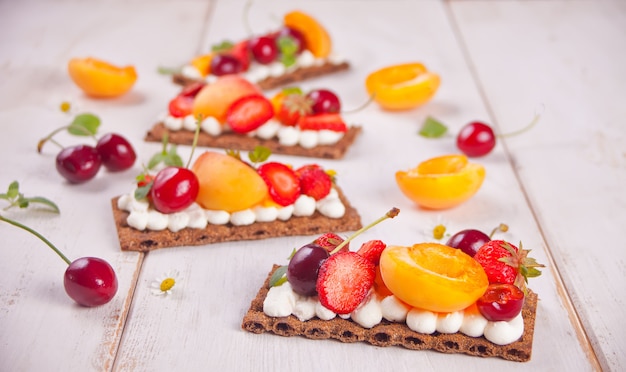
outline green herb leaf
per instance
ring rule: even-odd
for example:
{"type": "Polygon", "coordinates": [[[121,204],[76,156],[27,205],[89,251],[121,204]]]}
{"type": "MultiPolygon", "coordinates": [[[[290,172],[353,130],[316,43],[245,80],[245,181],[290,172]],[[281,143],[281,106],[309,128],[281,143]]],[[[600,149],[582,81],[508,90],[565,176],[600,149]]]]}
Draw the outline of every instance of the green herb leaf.
{"type": "Polygon", "coordinates": [[[60,209],[59,208],[55,203],[48,199],[43,197],[31,197],[29,198],[24,198],[23,201],[26,201],[26,205],[24,207],[20,206],[21,208],[25,208],[30,204],[28,203],[33,203],[42,204],[49,207],[56,213],[60,213],[60,209]]]}
{"type": "Polygon", "coordinates": [[[96,134],[100,125],[100,119],[96,116],[92,114],[87,113],[85,114],[81,114],[76,116],[73,121],[68,128],[68,132],[74,135],[79,136],[92,136],[96,134]]]}
{"type": "Polygon", "coordinates": [[[164,163],[169,166],[183,167],[183,161],[181,157],[177,154],[177,146],[172,144],[164,160],[164,163]]]}
{"type": "Polygon", "coordinates": [[[274,272],[270,278],[270,282],[269,283],[270,287],[279,286],[283,284],[283,283],[287,281],[286,274],[285,276],[288,267],[287,265],[283,265],[283,266],[278,267],[274,272]]]}
{"type": "Polygon", "coordinates": [[[143,186],[137,188],[134,193],[134,196],[136,200],[142,200],[146,198],[152,187],[153,183],[152,181],[147,184],[143,186]]]}
{"type": "Polygon", "coordinates": [[[301,88],[299,87],[286,87],[281,90],[282,93],[287,96],[288,95],[292,95],[296,94],[298,95],[302,95],[304,94],[301,88]]]}
{"type": "Polygon", "coordinates": [[[428,138],[438,138],[444,135],[447,131],[447,127],[443,124],[437,120],[429,116],[425,119],[419,134],[422,136],[428,138]]]}
{"type": "Polygon", "coordinates": [[[150,170],[154,169],[154,168],[164,160],[165,156],[163,153],[155,153],[150,159],[147,165],[147,168],[150,170]]]}
{"type": "Polygon", "coordinates": [[[228,40],[225,40],[220,43],[212,46],[211,49],[214,52],[223,52],[231,50],[234,46],[234,43],[228,40]]]}
{"type": "Polygon", "coordinates": [[[4,208],[5,211],[13,207],[26,208],[32,203],[42,204],[51,208],[53,212],[60,213],[60,210],[56,204],[48,199],[41,197],[26,197],[21,193],[19,191],[19,184],[17,181],[13,181],[9,186],[6,194],[0,194],[0,199],[7,200],[10,204],[9,206],[4,208]]]}
{"type": "Polygon", "coordinates": [[[157,72],[162,75],[172,75],[177,74],[181,72],[182,68],[171,68],[159,66],[157,69],[157,72]]]}
{"type": "Polygon", "coordinates": [[[19,184],[17,181],[13,181],[9,186],[8,190],[6,195],[7,195],[8,198],[12,199],[18,196],[19,194],[19,184]]]}
{"type": "Polygon", "coordinates": [[[296,42],[293,37],[287,36],[282,36],[278,38],[277,43],[279,50],[281,64],[282,62],[285,67],[289,67],[295,64],[297,59],[298,44],[296,42]]]}
{"type": "Polygon", "coordinates": [[[267,160],[271,154],[271,150],[269,148],[262,146],[256,146],[253,151],[249,152],[248,156],[251,162],[255,164],[260,163],[261,163],[267,160]]]}

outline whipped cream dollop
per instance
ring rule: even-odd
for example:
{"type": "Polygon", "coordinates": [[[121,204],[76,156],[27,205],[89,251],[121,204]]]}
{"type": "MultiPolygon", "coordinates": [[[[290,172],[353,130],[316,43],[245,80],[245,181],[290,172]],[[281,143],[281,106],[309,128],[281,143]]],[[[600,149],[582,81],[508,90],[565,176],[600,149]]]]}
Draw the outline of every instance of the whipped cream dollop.
{"type": "MultiPolygon", "coordinates": [[[[437,313],[412,307],[402,302],[393,295],[388,296],[380,300],[375,292],[371,291],[367,298],[352,313],[339,315],[343,318],[352,320],[364,328],[371,328],[385,319],[392,322],[404,323],[413,331],[424,334],[431,334],[435,332],[450,334],[460,332],[471,337],[478,337],[483,336],[492,343],[499,345],[506,345],[517,341],[522,335],[524,331],[524,325],[521,313],[512,320],[492,322],[484,318],[480,313],[460,311],[448,313],[437,313]]],[[[326,308],[320,303],[317,297],[301,296],[294,292],[288,281],[270,289],[263,304],[263,311],[267,316],[276,317],[282,317],[293,315],[303,322],[316,317],[323,320],[333,319],[337,314],[326,308]]]]}
{"type": "Polygon", "coordinates": [[[188,228],[205,229],[209,224],[216,225],[222,225],[230,223],[236,226],[250,225],[256,222],[269,222],[279,220],[284,221],[288,220],[293,216],[305,217],[312,216],[316,211],[329,218],[340,218],[345,215],[346,209],[336,189],[331,188],[329,194],[318,201],[311,197],[303,194],[292,204],[284,207],[265,206],[257,206],[244,210],[230,213],[225,211],[204,209],[195,202],[184,210],[176,213],[164,214],[154,209],[147,200],[137,200],[134,196],[134,192],[120,196],[117,202],[118,209],[129,212],[127,219],[128,225],[138,230],[152,230],[156,231],[168,229],[173,232],[188,228]]]}

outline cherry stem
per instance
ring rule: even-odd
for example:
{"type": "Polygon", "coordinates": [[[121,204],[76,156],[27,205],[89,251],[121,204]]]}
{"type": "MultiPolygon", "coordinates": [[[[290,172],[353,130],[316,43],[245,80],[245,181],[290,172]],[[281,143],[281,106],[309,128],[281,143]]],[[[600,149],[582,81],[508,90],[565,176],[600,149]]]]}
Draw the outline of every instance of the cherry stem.
{"type": "Polygon", "coordinates": [[[489,235],[489,238],[492,239],[494,234],[499,231],[502,232],[507,232],[509,228],[507,227],[509,226],[503,223],[500,223],[498,226],[493,229],[489,235]]]}
{"type": "Polygon", "coordinates": [[[376,93],[372,93],[366,102],[357,107],[357,108],[349,110],[341,111],[342,114],[348,114],[357,112],[362,110],[370,104],[375,99],[376,93]]]}
{"type": "MultiPolygon", "coordinates": [[[[71,127],[71,125],[67,125],[56,129],[47,136],[40,140],[37,146],[38,153],[41,153],[43,147],[46,142],[49,141],[55,144],[63,149],[64,147],[59,143],[52,138],[53,136],[62,131],[67,130],[71,127]]],[[[80,126],[76,126],[75,129],[82,131],[88,136],[92,137],[97,143],[97,138],[90,132],[86,129],[80,126]]]]}
{"type": "Polygon", "coordinates": [[[529,130],[536,125],[536,124],[539,120],[542,114],[536,113],[530,123],[520,129],[516,131],[497,135],[498,138],[503,138],[515,136],[523,133],[529,130]]]}
{"type": "Polygon", "coordinates": [[[249,11],[252,5],[253,1],[254,0],[249,0],[245,3],[243,13],[243,23],[247,33],[250,37],[253,35],[252,29],[251,29],[249,21],[249,11]]]}
{"type": "Polygon", "coordinates": [[[201,116],[197,119],[197,123],[194,135],[194,139],[193,139],[191,152],[185,168],[189,168],[194,153],[197,145],[201,124],[202,117],[201,116]]]}
{"type": "Polygon", "coordinates": [[[381,222],[389,218],[394,218],[399,214],[400,210],[394,207],[390,210],[384,215],[368,225],[361,228],[348,238],[338,245],[335,249],[330,252],[330,256],[338,252],[353,239],[365,231],[376,225],[381,222]]]}
{"type": "Polygon", "coordinates": [[[71,264],[71,261],[59,250],[47,239],[36,231],[18,222],[0,215],[0,220],[20,228],[29,232],[37,237],[45,243],[53,250],[69,265],[71,264]]]}

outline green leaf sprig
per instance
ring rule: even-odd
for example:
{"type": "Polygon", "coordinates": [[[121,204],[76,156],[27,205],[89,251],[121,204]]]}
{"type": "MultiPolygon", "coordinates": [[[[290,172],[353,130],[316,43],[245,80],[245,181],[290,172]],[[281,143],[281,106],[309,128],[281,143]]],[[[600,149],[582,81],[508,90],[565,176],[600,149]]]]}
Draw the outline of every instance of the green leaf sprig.
{"type": "Polygon", "coordinates": [[[169,140],[169,136],[167,132],[163,135],[162,142],[162,147],[161,151],[153,155],[148,162],[147,169],[151,170],[155,169],[158,165],[162,163],[167,166],[183,167],[183,162],[182,158],[178,155],[177,151],[177,147],[175,144],[171,144],[168,149],[169,140]]]}
{"type": "Polygon", "coordinates": [[[431,138],[437,138],[441,137],[447,133],[448,128],[444,124],[429,115],[424,121],[420,130],[419,133],[422,137],[431,138]]]}
{"type": "Polygon", "coordinates": [[[65,147],[52,138],[58,133],[64,131],[76,136],[88,136],[92,137],[97,141],[95,136],[97,133],[101,123],[100,118],[92,113],[87,113],[76,115],[70,124],[56,129],[47,136],[40,140],[37,146],[37,150],[40,154],[44,145],[44,144],[49,141],[62,148],[65,147]]]}
{"type": "MultiPolygon", "coordinates": [[[[279,286],[286,282],[287,280],[286,274],[288,267],[288,265],[284,265],[280,266],[275,270],[270,278],[269,285],[271,287],[279,286]]],[[[295,254],[297,250],[294,248],[291,253],[287,259],[290,260],[295,254]]]]}
{"type": "Polygon", "coordinates": [[[280,61],[285,67],[289,67],[294,65],[297,61],[298,44],[293,37],[289,36],[282,36],[277,39],[277,44],[279,51],[280,61]]]}
{"type": "Polygon", "coordinates": [[[13,207],[26,208],[32,203],[41,204],[48,207],[55,213],[60,213],[60,209],[55,203],[48,199],[43,197],[38,196],[32,197],[25,197],[19,190],[19,185],[18,181],[13,181],[9,186],[7,192],[0,194],[0,199],[5,200],[9,202],[9,206],[2,209],[5,211],[13,207]]]}

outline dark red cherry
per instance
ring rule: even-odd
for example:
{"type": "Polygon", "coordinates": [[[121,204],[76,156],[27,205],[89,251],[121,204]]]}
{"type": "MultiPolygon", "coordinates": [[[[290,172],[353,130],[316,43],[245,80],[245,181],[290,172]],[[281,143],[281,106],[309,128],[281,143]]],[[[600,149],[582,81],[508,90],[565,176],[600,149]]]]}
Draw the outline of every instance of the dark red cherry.
{"type": "Polygon", "coordinates": [[[312,110],[313,114],[326,113],[338,113],[341,109],[341,105],[338,96],[334,93],[329,90],[323,89],[316,89],[309,92],[306,96],[308,98],[312,101],[312,110]]]}
{"type": "Polygon", "coordinates": [[[277,59],[278,55],[278,48],[276,44],[276,40],[268,36],[259,36],[261,37],[256,37],[250,40],[249,45],[250,50],[254,58],[258,63],[263,64],[268,64],[273,62],[277,59]]]}
{"type": "Polygon", "coordinates": [[[183,210],[189,206],[195,201],[199,191],[199,182],[195,174],[190,169],[179,167],[167,167],[158,172],[154,179],[150,194],[155,209],[162,213],[174,213],[183,210]]]}
{"type": "Polygon", "coordinates": [[[213,75],[220,76],[231,74],[235,74],[239,73],[243,71],[243,65],[239,59],[234,56],[230,54],[225,53],[223,54],[216,54],[211,60],[211,65],[210,70],[213,75]]]}
{"type": "Polygon", "coordinates": [[[82,257],[72,262],[65,271],[64,280],[64,285],[66,293],[75,301],[82,306],[91,307],[101,305],[109,302],[116,294],[118,287],[118,283],[116,275],[112,267],[105,261],[99,258],[91,257],[82,257]]]}
{"type": "Polygon", "coordinates": [[[486,234],[478,230],[474,229],[467,229],[458,232],[450,237],[446,244],[448,246],[454,248],[461,249],[465,253],[473,257],[476,253],[483,245],[492,239],[486,234]]]}
{"type": "Polygon", "coordinates": [[[496,144],[496,137],[491,127],[481,122],[476,121],[468,124],[463,127],[457,136],[457,146],[463,153],[469,157],[478,157],[483,156],[492,151],[496,144]]]}
{"type": "Polygon", "coordinates": [[[109,171],[120,171],[128,169],[135,163],[136,158],[136,154],[131,144],[123,137],[117,134],[109,133],[99,139],[96,149],[100,156],[103,164],[109,171]]]}
{"type": "Polygon", "coordinates": [[[79,145],[65,148],[56,156],[56,168],[59,173],[71,183],[82,183],[91,179],[97,174],[101,166],[102,162],[101,158],[97,150],[93,147],[86,145],[79,145]]]}
{"type": "Polygon", "coordinates": [[[294,292],[304,296],[312,296],[317,294],[316,286],[319,268],[326,259],[330,256],[328,251],[324,248],[316,244],[307,244],[296,251],[289,263],[286,275],[289,282],[294,292]]]}

